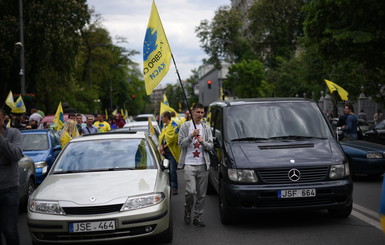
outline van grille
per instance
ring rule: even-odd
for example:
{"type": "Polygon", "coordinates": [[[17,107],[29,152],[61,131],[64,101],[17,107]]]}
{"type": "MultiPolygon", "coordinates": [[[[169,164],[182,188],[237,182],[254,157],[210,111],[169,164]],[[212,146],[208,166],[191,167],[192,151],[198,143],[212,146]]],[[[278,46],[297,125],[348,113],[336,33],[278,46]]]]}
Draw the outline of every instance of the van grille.
{"type": "Polygon", "coordinates": [[[315,182],[325,180],[328,174],[329,170],[329,166],[325,166],[321,167],[297,167],[283,168],[261,169],[258,170],[259,175],[264,183],[275,184],[294,183],[294,182],[290,180],[288,174],[291,169],[295,168],[300,171],[300,179],[297,181],[295,183],[304,183],[315,182]]]}

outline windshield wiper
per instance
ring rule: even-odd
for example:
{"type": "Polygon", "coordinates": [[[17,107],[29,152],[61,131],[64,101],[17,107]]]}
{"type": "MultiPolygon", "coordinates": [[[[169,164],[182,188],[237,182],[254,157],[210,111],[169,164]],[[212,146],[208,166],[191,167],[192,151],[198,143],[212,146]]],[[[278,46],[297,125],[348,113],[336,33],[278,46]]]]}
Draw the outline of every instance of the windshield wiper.
{"type": "Polygon", "coordinates": [[[270,139],[310,139],[314,138],[319,139],[326,139],[325,137],[321,137],[309,136],[291,135],[286,135],[288,136],[278,136],[268,138],[270,139]]]}
{"type": "Polygon", "coordinates": [[[268,138],[264,138],[252,137],[247,137],[243,138],[234,139],[231,141],[253,141],[264,140],[268,140],[268,138]]]}

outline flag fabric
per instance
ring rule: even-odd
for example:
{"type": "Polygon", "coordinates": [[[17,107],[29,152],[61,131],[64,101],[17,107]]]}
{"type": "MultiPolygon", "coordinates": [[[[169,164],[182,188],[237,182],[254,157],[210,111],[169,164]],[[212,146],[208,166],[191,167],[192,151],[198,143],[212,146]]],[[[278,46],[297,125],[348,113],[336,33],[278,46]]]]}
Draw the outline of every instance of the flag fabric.
{"type": "Polygon", "coordinates": [[[120,109],[122,117],[124,118],[125,116],[123,109],[122,108],[120,109]]]}
{"type": "Polygon", "coordinates": [[[105,120],[108,120],[108,112],[106,108],[105,109],[105,120]]]}
{"type": "Polygon", "coordinates": [[[55,128],[56,131],[58,131],[62,129],[64,125],[64,117],[62,105],[60,100],[60,102],[56,112],[53,121],[55,124],[54,128],[55,128]]]}
{"type": "Polygon", "coordinates": [[[128,117],[128,112],[126,108],[125,111],[125,115],[124,119],[127,119],[128,117]]]}
{"type": "Polygon", "coordinates": [[[155,135],[155,129],[154,128],[151,120],[149,116],[148,118],[148,122],[149,132],[150,135],[155,135]]]}
{"type": "Polygon", "coordinates": [[[160,115],[164,114],[162,113],[166,111],[172,112],[176,112],[175,113],[177,116],[178,114],[174,109],[162,102],[160,102],[160,115]]]}
{"type": "Polygon", "coordinates": [[[115,116],[118,112],[116,108],[112,113],[112,115],[114,115],[115,116]]]}
{"type": "Polygon", "coordinates": [[[15,103],[14,101],[12,92],[10,90],[9,94],[6,99],[5,103],[12,109],[15,107],[15,103]]]}
{"type": "Polygon", "coordinates": [[[382,192],[381,196],[380,207],[380,219],[382,226],[383,231],[385,232],[385,178],[383,178],[382,192]]]}
{"type": "Polygon", "coordinates": [[[24,113],[26,112],[26,108],[21,95],[20,95],[18,99],[16,101],[15,106],[16,107],[12,108],[11,112],[14,113],[24,113]]]}
{"type": "Polygon", "coordinates": [[[6,126],[7,128],[11,128],[11,119],[9,119],[7,125],[6,126]]]}
{"type": "Polygon", "coordinates": [[[183,103],[179,102],[179,111],[181,114],[182,110],[182,104],[183,103]]]}
{"type": "Polygon", "coordinates": [[[144,41],[143,50],[143,71],[146,90],[147,95],[150,95],[154,89],[161,81],[167,73],[169,69],[171,56],[171,50],[166,36],[154,1],[153,0],[152,6],[151,13],[146,32],[144,41]]]}
{"type": "Polygon", "coordinates": [[[324,79],[325,82],[331,94],[332,93],[335,91],[337,91],[341,99],[347,101],[348,99],[348,92],[344,89],[338,85],[328,80],[324,79]]]}
{"type": "Polygon", "coordinates": [[[169,104],[166,94],[164,94],[163,97],[163,103],[168,106],[169,106],[169,104]]]}

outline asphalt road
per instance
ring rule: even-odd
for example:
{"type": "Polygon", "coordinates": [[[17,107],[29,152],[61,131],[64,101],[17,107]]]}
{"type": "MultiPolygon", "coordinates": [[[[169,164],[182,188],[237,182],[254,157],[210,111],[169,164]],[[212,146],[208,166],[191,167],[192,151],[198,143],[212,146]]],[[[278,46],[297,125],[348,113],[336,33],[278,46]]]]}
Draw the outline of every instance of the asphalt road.
{"type": "MultiPolygon", "coordinates": [[[[206,199],[206,211],[203,217],[207,226],[202,228],[191,225],[185,225],[183,220],[184,184],[182,172],[178,171],[178,175],[180,182],[179,195],[173,196],[172,203],[172,212],[174,219],[174,239],[171,244],[198,245],[269,244],[309,244],[313,245],[322,244],[360,244],[381,245],[385,244],[385,235],[379,228],[378,210],[382,179],[374,179],[362,178],[355,180],[354,189],[354,209],[352,215],[346,219],[338,219],[330,217],[326,211],[278,213],[259,215],[240,216],[237,224],[225,226],[220,223],[218,208],[218,195],[209,195],[206,199]]],[[[22,245],[30,245],[31,243],[26,224],[26,214],[22,212],[19,216],[19,226],[22,245]]],[[[151,244],[153,240],[140,240],[129,244],[151,244]]]]}

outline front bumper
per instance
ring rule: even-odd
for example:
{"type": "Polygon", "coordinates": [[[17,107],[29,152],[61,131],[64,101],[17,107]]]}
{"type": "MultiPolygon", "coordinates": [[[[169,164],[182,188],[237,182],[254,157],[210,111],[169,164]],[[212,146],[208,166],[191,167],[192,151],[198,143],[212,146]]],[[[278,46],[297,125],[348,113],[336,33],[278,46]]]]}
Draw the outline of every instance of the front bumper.
{"type": "Polygon", "coordinates": [[[318,209],[341,208],[348,206],[352,203],[352,197],[353,185],[351,180],[345,179],[347,180],[329,181],[303,184],[297,185],[293,184],[267,185],[240,185],[228,183],[223,183],[223,197],[230,207],[238,211],[252,212],[253,211],[257,212],[302,209],[318,209]],[[278,190],[298,190],[301,189],[316,189],[316,197],[286,198],[278,198],[278,190]]]}
{"type": "Polygon", "coordinates": [[[385,171],[385,160],[384,158],[380,159],[357,158],[352,158],[351,161],[351,167],[354,174],[367,174],[380,175],[384,173],[385,171]]]}
{"type": "Polygon", "coordinates": [[[165,199],[161,204],[150,207],[131,211],[109,213],[105,214],[89,215],[50,215],[38,213],[28,212],[27,224],[33,241],[41,243],[47,242],[48,243],[105,243],[109,241],[116,241],[151,236],[159,234],[165,231],[169,228],[170,210],[170,206],[169,199],[165,199]],[[115,220],[116,226],[116,230],[106,231],[85,232],[73,233],[69,232],[69,223],[78,222],[82,222],[105,221],[106,220],[115,220]]]}

